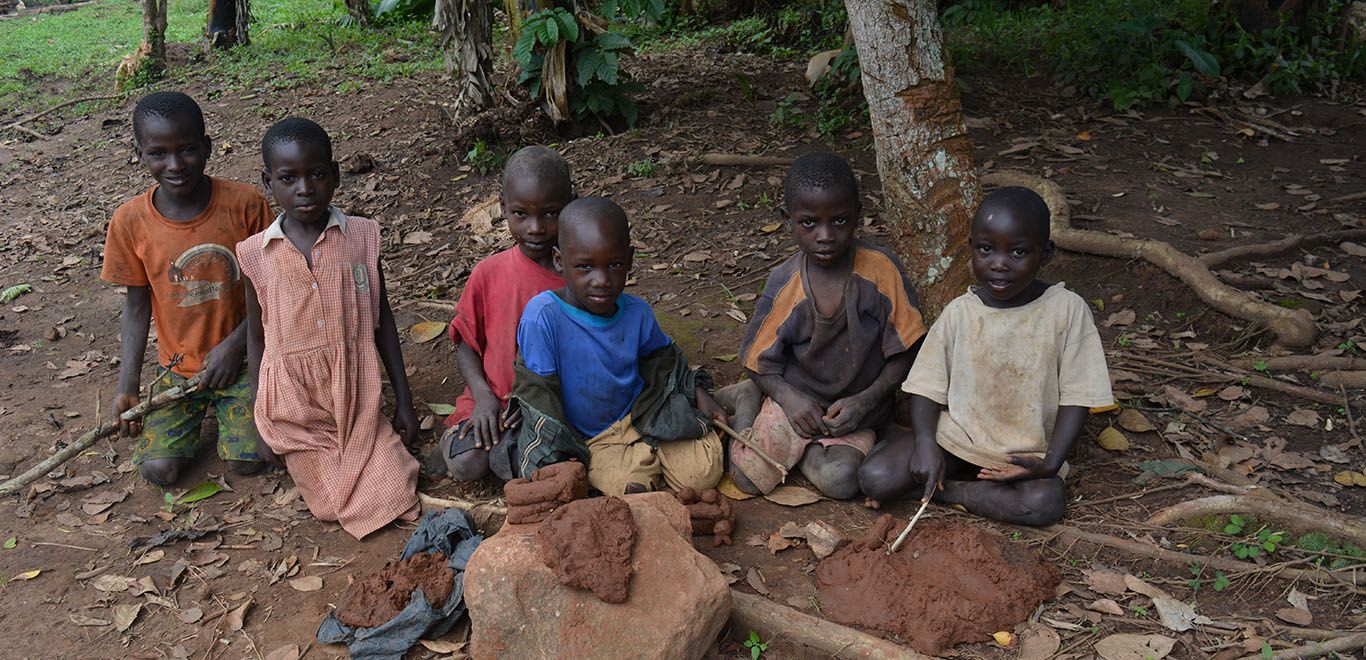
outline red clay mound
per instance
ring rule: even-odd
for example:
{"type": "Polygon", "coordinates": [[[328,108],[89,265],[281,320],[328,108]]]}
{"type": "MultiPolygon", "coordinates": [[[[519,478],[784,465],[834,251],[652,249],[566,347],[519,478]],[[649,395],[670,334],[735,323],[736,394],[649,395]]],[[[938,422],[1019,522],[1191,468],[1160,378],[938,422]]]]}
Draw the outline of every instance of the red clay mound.
{"type": "Polygon", "coordinates": [[[921,653],[936,655],[961,642],[990,640],[992,632],[1010,629],[1028,617],[1039,604],[1051,598],[1061,577],[1057,568],[1026,548],[997,535],[959,522],[920,522],[896,555],[886,556],[885,550],[905,525],[884,514],[862,538],[820,562],[817,572],[821,610],[831,620],[891,634],[921,653]]]}
{"type": "Polygon", "coordinates": [[[555,573],[559,583],[573,588],[590,590],[600,600],[610,603],[622,603],[627,600],[632,573],[631,558],[636,536],[635,522],[629,506],[624,500],[616,497],[601,497],[571,502],[560,507],[538,529],[542,560],[555,573]]]}
{"type": "Polygon", "coordinates": [[[447,558],[443,553],[417,553],[406,560],[388,563],[379,571],[354,582],[346,591],[337,612],[337,619],[347,626],[363,628],[377,627],[387,622],[409,605],[413,591],[420,587],[431,606],[439,608],[446,603],[454,587],[454,573],[447,565],[447,558]]]}

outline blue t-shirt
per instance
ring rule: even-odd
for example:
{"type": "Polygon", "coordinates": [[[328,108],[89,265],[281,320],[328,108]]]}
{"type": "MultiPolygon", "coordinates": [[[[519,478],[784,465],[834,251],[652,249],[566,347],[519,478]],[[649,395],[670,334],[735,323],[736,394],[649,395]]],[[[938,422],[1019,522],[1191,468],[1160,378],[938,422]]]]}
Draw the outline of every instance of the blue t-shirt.
{"type": "Polygon", "coordinates": [[[518,327],[517,341],[520,354],[527,368],[541,376],[558,375],[562,388],[562,399],[567,421],[587,438],[594,437],[627,414],[644,387],[639,368],[640,358],[669,345],[672,341],[659,326],[649,304],[638,297],[623,293],[617,300],[617,311],[612,317],[601,317],[575,307],[559,298],[553,291],[545,291],[532,298],[526,305],[518,327]]]}

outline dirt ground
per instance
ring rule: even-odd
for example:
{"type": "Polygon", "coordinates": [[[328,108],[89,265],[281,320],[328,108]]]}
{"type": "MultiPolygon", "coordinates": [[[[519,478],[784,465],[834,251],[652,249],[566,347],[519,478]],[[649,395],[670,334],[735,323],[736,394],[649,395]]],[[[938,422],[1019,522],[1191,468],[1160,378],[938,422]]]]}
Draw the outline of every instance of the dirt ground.
{"type": "MultiPolygon", "coordinates": [[[[162,491],[135,476],[127,440],[104,441],[22,495],[0,501],[0,538],[16,537],[16,548],[0,550],[0,626],[14,657],[258,658],[293,644],[313,657],[345,656],[344,649],[313,644],[315,628],[350,580],[396,556],[411,528],[389,528],[362,542],[309,516],[287,476],[236,477],[213,455],[211,430],[203,439],[206,458],[171,493],[217,478],[232,490],[166,513],[162,491]],[[130,541],[169,529],[214,530],[199,539],[130,551],[130,541]]],[[[1167,240],[1186,252],[1197,253],[1360,224],[1366,201],[1335,199],[1362,191],[1366,106],[1309,98],[1227,102],[1119,114],[1070,98],[1040,80],[967,78],[962,87],[979,164],[988,169],[1018,169],[1050,176],[1066,189],[1079,227],[1167,240]]],[[[1070,526],[1229,558],[1231,538],[1213,531],[1153,528],[1142,521],[1161,507],[1209,493],[1171,478],[1136,484],[1146,461],[1196,457],[1213,467],[1215,479],[1255,484],[1356,517],[1366,513],[1366,488],[1335,483],[1336,472],[1364,469],[1347,409],[1271,391],[1195,362],[1191,351],[1207,350],[1230,360],[1274,352],[1265,334],[1207,308],[1180,282],[1146,263],[1061,252],[1043,273],[1091,300],[1124,403],[1142,409],[1157,431],[1126,433],[1132,446],[1112,453],[1095,443],[1112,416],[1094,416],[1072,459],[1070,526]],[[1194,396],[1199,411],[1163,390],[1167,386],[1194,396]]],[[[697,162],[703,152],[790,155],[821,146],[813,133],[768,124],[778,99],[806,89],[800,64],[694,49],[632,61],[647,89],[642,123],[634,130],[561,142],[580,194],[610,194],[631,213],[638,256],[630,291],[648,299],[690,358],[732,383],[743,324],[768,270],[794,248],[771,205],[780,195],[781,168],[713,168],[697,162]],[[631,177],[626,165],[645,159],[657,164],[653,177],[631,177]],[[747,75],[754,95],[747,99],[734,80],[747,75]]],[[[130,155],[129,105],[46,124],[49,139],[0,141],[0,287],[27,282],[34,291],[0,307],[0,474],[17,474],[106,417],[118,370],[120,292],[98,280],[105,227],[112,210],[151,183],[130,155]]],[[[337,96],[334,80],[275,96],[257,90],[221,92],[202,80],[185,89],[202,102],[216,146],[209,173],[248,182],[259,179],[258,139],[269,123],[294,113],[313,117],[330,130],[344,174],[336,205],[382,223],[389,288],[401,329],[421,321],[446,321],[474,262],[511,243],[500,225],[484,233],[456,221],[496,191],[497,179],[472,171],[439,104],[451,98],[450,80],[432,74],[337,96]]],[[[1119,631],[1175,638],[1174,657],[1195,658],[1297,644],[1276,614],[1296,592],[1308,595],[1314,630],[1366,626],[1358,587],[1280,579],[1274,569],[1284,560],[1302,567],[1317,557],[1282,547],[1260,571],[1230,576],[1231,586],[1215,593],[1211,569],[1193,595],[1189,568],[1000,525],[987,525],[1034,547],[1062,568],[1068,591],[1033,617],[1061,637],[1062,653],[1085,657],[1097,640],[1119,631]],[[1129,573],[1169,592],[1218,624],[1178,633],[1164,628],[1146,597],[1100,590],[1091,572],[1106,569],[1129,573]]],[[[775,601],[818,615],[812,553],[805,545],[771,552],[768,539],[787,522],[824,521],[853,538],[876,516],[853,502],[785,507],[757,498],[739,503],[734,546],[697,545],[737,578],[735,587],[763,592],[775,601]]],[[[1258,295],[1313,312],[1325,334],[1315,352],[1356,355],[1362,338],[1360,293],[1366,262],[1332,242],[1225,267],[1259,283],[1258,295]]],[[[418,344],[405,332],[403,348],[417,402],[451,404],[461,388],[453,352],[445,338],[418,344]]],[[[865,185],[865,238],[886,242],[870,130],[857,125],[828,144],[854,161],[865,185]]],[[[448,482],[421,488],[448,497],[494,498],[495,483],[458,487],[448,482]]],[[[985,643],[958,647],[962,657],[1015,657],[1016,651],[985,643]]],[[[1308,372],[1267,374],[1326,392],[1308,372]]],[[[728,641],[717,646],[721,658],[749,654],[728,641]]],[[[1363,392],[1346,390],[1359,417],[1363,392]]],[[[883,509],[904,517],[911,507],[898,503],[883,509]]],[[[774,639],[771,658],[793,652],[774,639]]],[[[932,517],[964,515],[935,506],[932,517]]],[[[411,657],[438,655],[418,647],[411,657]]]]}

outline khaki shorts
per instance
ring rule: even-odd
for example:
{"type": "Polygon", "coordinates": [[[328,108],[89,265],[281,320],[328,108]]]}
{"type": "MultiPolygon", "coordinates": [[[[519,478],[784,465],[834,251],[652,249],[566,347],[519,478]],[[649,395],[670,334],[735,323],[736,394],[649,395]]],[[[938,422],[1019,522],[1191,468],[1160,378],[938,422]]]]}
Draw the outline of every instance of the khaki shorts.
{"type": "Polygon", "coordinates": [[[631,418],[629,414],[587,442],[590,455],[587,478],[593,487],[607,495],[622,495],[628,483],[638,483],[654,491],[665,485],[676,490],[686,486],[701,490],[715,487],[722,476],[723,447],[719,436],[713,431],[698,439],[667,442],[651,448],[631,424],[631,418]]]}

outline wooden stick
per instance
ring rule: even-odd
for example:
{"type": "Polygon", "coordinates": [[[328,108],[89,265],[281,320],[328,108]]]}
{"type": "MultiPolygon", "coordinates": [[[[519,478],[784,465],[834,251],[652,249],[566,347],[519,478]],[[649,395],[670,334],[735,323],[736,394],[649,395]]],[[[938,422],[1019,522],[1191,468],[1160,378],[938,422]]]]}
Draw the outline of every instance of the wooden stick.
{"type": "Polygon", "coordinates": [[[758,596],[731,589],[730,635],[734,640],[742,642],[747,639],[750,631],[754,631],[770,642],[783,642],[799,647],[797,655],[801,657],[856,658],[867,660],[931,660],[926,656],[878,637],[816,617],[758,596]]]}
{"type": "Polygon", "coordinates": [[[183,398],[197,389],[201,377],[197,374],[181,384],[164,390],[149,400],[142,402],[126,411],[117,419],[102,424],[83,435],[71,444],[19,475],[0,485],[0,496],[10,495],[46,474],[69,459],[83,452],[101,439],[115,433],[119,428],[120,420],[129,421],[140,418],[147,413],[167,406],[183,398]]]}
{"type": "Polygon", "coordinates": [[[713,425],[719,428],[726,433],[734,440],[740,443],[777,469],[781,475],[780,483],[786,480],[788,473],[788,469],[781,463],[777,461],[742,435],[731,428],[725,423],[718,420],[711,420],[713,425]]]}
{"type": "Polygon", "coordinates": [[[424,509],[437,508],[454,508],[472,512],[478,509],[484,509],[494,514],[507,516],[507,507],[489,503],[477,502],[461,499],[438,498],[419,491],[418,496],[421,505],[424,509]]]}
{"type": "Polygon", "coordinates": [[[1360,518],[1345,516],[1319,507],[1280,499],[1259,490],[1245,495],[1219,495],[1183,501],[1160,510],[1147,519],[1146,524],[1162,527],[1184,520],[1209,515],[1219,515],[1233,513],[1248,513],[1277,520],[1299,530],[1321,532],[1341,539],[1348,540],[1359,546],[1366,546],[1366,525],[1360,518]]]}
{"type": "MultiPolygon", "coordinates": [[[[1084,531],[1067,525],[1057,524],[1042,528],[1018,527],[1023,531],[1046,535],[1053,539],[1083,541],[1116,549],[1132,554],[1181,566],[1188,566],[1191,562],[1218,570],[1241,573],[1257,571],[1267,572],[1267,568],[1233,559],[1174,551],[1109,535],[1084,531]]],[[[1334,571],[1320,568],[1304,569],[1282,567],[1274,570],[1275,575],[1289,579],[1303,579],[1321,586],[1330,586],[1334,581],[1358,593],[1366,592],[1359,584],[1358,572],[1354,569],[1334,571]]]]}
{"type": "Polygon", "coordinates": [[[1238,259],[1270,256],[1280,254],[1304,245],[1355,240],[1366,238],[1366,228],[1352,228],[1312,234],[1290,234],[1279,240],[1265,243],[1242,245],[1206,254],[1199,257],[1199,261],[1207,267],[1212,269],[1238,259]]]}
{"type": "Polygon", "coordinates": [[[921,517],[930,503],[931,499],[927,498],[923,500],[921,505],[910,521],[906,528],[902,531],[894,542],[887,550],[885,554],[890,555],[896,552],[904,542],[908,536],[911,530],[921,517]]]}
{"type": "Polygon", "coordinates": [[[1361,389],[1366,388],[1366,370],[1359,370],[1355,371],[1333,371],[1320,374],[1318,380],[1322,385],[1344,387],[1356,389],[1361,389]]]}
{"type": "MultiPolygon", "coordinates": [[[[1275,652],[1270,656],[1274,660],[1301,660],[1321,657],[1331,654],[1357,650],[1366,647],[1366,632],[1359,632],[1330,640],[1303,645],[1275,652]]],[[[1258,654],[1246,656],[1241,660],[1261,660],[1264,656],[1258,654]]]]}
{"type": "Polygon", "coordinates": [[[1249,370],[1256,369],[1272,371],[1343,371],[1366,370],[1366,358],[1345,356],[1309,355],[1291,355],[1289,356],[1258,358],[1244,358],[1232,361],[1231,364],[1241,369],[1249,370]]]}
{"type": "Polygon", "coordinates": [[[28,117],[22,118],[2,127],[4,129],[11,129],[20,128],[22,124],[34,121],[63,108],[85,102],[101,100],[108,100],[122,97],[122,94],[112,94],[108,95],[100,95],[83,97],[67,101],[28,117]]]}
{"type": "Polygon", "coordinates": [[[708,153],[702,156],[702,163],[715,166],[738,166],[759,167],[788,166],[795,160],[787,157],[776,157],[713,153],[708,153]]]}
{"type": "Polygon", "coordinates": [[[1195,360],[1221,369],[1236,373],[1251,386],[1281,392],[1313,401],[1330,405],[1338,405],[1342,403],[1336,395],[1313,388],[1291,384],[1260,375],[1246,373],[1234,366],[1207,354],[1197,354],[1193,356],[1195,360]]]}

